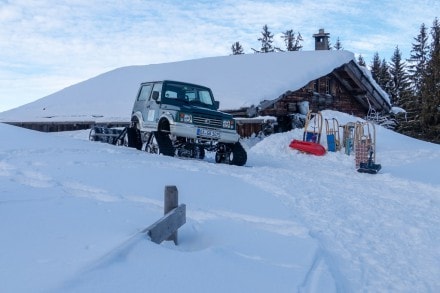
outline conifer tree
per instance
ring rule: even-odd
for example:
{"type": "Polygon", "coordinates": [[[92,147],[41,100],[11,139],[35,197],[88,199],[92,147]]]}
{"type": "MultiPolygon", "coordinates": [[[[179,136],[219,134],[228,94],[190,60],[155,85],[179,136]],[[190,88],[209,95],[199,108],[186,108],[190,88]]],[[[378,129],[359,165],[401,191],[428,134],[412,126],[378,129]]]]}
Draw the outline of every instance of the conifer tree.
{"type": "Polygon", "coordinates": [[[390,93],[391,86],[392,81],[392,77],[390,71],[390,67],[384,58],[380,64],[379,75],[379,79],[381,87],[388,93],[390,93]]]}
{"type": "Polygon", "coordinates": [[[427,133],[428,139],[434,142],[440,143],[440,24],[438,18],[436,18],[431,29],[431,36],[432,40],[430,48],[429,59],[427,63],[426,69],[421,82],[421,99],[422,103],[421,120],[422,125],[426,128],[425,131],[427,133]]]}
{"type": "Polygon", "coordinates": [[[405,134],[416,137],[420,136],[422,127],[421,126],[420,115],[422,106],[420,93],[423,76],[425,74],[429,52],[428,37],[426,26],[423,23],[420,28],[420,32],[418,36],[414,38],[415,42],[412,46],[410,57],[407,61],[409,63],[408,68],[408,73],[412,95],[405,101],[404,100],[401,106],[406,110],[404,117],[400,117],[400,124],[398,131],[405,134]]]}
{"type": "Polygon", "coordinates": [[[376,82],[387,94],[391,95],[390,92],[391,77],[389,72],[389,68],[388,64],[384,58],[381,62],[380,60],[379,53],[375,51],[371,65],[370,64],[372,76],[373,78],[376,82]]]}
{"type": "Polygon", "coordinates": [[[303,41],[301,34],[300,35],[299,31],[297,37],[293,31],[294,30],[286,30],[281,37],[283,38],[286,45],[286,50],[289,51],[299,51],[302,47],[303,46],[299,43],[303,41]]]}
{"type": "Polygon", "coordinates": [[[364,59],[361,54],[359,54],[358,59],[358,65],[366,67],[366,64],[364,59]]]}
{"type": "Polygon", "coordinates": [[[232,55],[237,55],[244,54],[243,48],[239,42],[235,42],[231,47],[232,53],[232,55]]]}
{"type": "Polygon", "coordinates": [[[421,83],[422,76],[425,70],[428,56],[429,52],[428,38],[428,34],[427,29],[424,23],[420,26],[420,31],[417,37],[414,38],[415,42],[412,44],[412,48],[410,57],[407,61],[409,62],[408,69],[409,76],[411,83],[412,88],[414,95],[418,95],[420,91],[421,83]]]}
{"type": "Polygon", "coordinates": [[[371,71],[373,79],[379,84],[380,68],[381,70],[381,63],[378,52],[374,52],[376,53],[374,54],[371,66],[371,71]]]}
{"type": "Polygon", "coordinates": [[[391,99],[391,105],[402,106],[406,103],[409,98],[410,94],[410,87],[409,78],[406,72],[406,63],[402,60],[401,53],[397,45],[391,59],[390,67],[389,72],[391,76],[391,85],[390,89],[391,99]]]}
{"type": "Polygon", "coordinates": [[[390,67],[384,58],[380,64],[379,77],[379,84],[384,91],[391,96],[392,78],[391,74],[390,73],[390,67]]]}
{"type": "Polygon", "coordinates": [[[337,50],[343,50],[342,44],[341,43],[339,37],[338,37],[335,46],[334,44],[334,49],[337,50]]]}
{"type": "Polygon", "coordinates": [[[267,53],[276,51],[272,44],[274,35],[270,32],[268,27],[266,23],[263,27],[263,31],[261,33],[262,35],[263,36],[257,39],[261,42],[261,48],[260,50],[256,50],[252,48],[253,51],[257,53],[267,53]]]}

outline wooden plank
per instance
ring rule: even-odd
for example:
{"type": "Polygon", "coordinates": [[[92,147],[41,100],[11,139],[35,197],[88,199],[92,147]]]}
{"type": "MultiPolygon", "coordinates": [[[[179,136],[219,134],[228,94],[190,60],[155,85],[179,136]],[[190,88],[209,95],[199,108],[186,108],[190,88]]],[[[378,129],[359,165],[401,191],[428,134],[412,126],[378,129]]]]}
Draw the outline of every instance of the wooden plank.
{"type": "MultiPolygon", "coordinates": [[[[152,241],[158,244],[167,239],[175,233],[182,225],[186,223],[186,204],[182,204],[167,213],[163,217],[143,231],[141,232],[147,233],[151,240],[152,241]]],[[[174,243],[177,244],[177,238],[174,243]]]]}
{"type": "MultiPolygon", "coordinates": [[[[172,210],[178,207],[178,190],[176,186],[172,185],[167,185],[166,187],[165,185],[164,196],[164,215],[171,211],[172,210]]],[[[177,246],[178,240],[178,233],[176,228],[175,232],[170,235],[166,240],[169,241],[173,241],[177,246]]]]}

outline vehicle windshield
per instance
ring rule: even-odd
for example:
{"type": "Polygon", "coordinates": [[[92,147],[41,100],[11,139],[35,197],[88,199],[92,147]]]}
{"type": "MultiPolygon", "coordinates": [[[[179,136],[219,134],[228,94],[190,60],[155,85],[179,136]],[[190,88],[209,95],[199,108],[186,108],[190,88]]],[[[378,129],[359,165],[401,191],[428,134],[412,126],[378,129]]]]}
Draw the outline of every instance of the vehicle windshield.
{"type": "Polygon", "coordinates": [[[212,96],[210,91],[204,88],[200,88],[193,86],[181,84],[176,84],[170,83],[165,86],[164,92],[165,98],[178,100],[188,103],[196,104],[200,104],[208,106],[213,106],[214,104],[212,96]]]}

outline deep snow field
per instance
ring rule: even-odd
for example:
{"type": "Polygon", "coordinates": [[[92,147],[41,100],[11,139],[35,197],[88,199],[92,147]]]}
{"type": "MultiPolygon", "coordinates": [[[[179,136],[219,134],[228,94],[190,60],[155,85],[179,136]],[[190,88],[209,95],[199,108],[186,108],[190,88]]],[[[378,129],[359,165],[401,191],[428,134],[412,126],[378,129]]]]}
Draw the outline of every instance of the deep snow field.
{"type": "MultiPolygon", "coordinates": [[[[354,155],[346,156],[343,150],[320,157],[300,153],[287,147],[292,139],[301,139],[303,131],[299,129],[261,139],[255,138],[242,141],[248,153],[248,163],[243,167],[215,164],[212,155],[201,161],[154,155],[128,148],[87,141],[89,132],[41,133],[0,124],[0,229],[2,233],[0,248],[0,292],[440,292],[440,146],[420,141],[377,127],[377,161],[383,168],[377,175],[357,173],[354,167],[354,155]],[[167,241],[159,245],[150,242],[141,231],[163,216],[163,193],[166,185],[176,185],[179,191],[179,201],[187,206],[187,223],[179,229],[179,246],[167,241]]],[[[324,110],[324,118],[336,117],[341,125],[354,120],[352,116],[324,110]]]]}

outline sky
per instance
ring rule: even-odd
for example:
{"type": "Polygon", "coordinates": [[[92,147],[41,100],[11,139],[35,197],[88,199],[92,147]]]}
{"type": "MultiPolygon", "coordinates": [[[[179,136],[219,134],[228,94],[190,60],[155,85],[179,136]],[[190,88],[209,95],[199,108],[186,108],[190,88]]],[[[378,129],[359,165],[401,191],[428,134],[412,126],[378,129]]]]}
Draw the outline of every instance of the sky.
{"type": "Polygon", "coordinates": [[[155,64],[218,56],[230,55],[233,42],[240,42],[246,54],[253,54],[252,48],[258,49],[262,28],[266,24],[274,35],[275,45],[284,48],[281,33],[291,29],[303,36],[303,50],[314,50],[314,40],[312,36],[322,27],[330,34],[330,41],[333,46],[339,37],[344,49],[363,56],[367,63],[371,63],[374,53],[378,52],[381,59],[389,60],[397,45],[404,58],[408,58],[411,50],[411,44],[418,33],[422,22],[429,28],[435,18],[440,16],[440,1],[431,0],[411,1],[404,0],[378,1],[350,0],[292,1],[281,0],[233,1],[178,1],[171,0],[153,1],[131,0],[122,1],[50,0],[31,1],[21,0],[14,1],[0,0],[0,112],[28,103],[100,74],[123,66],[155,64]]]}

